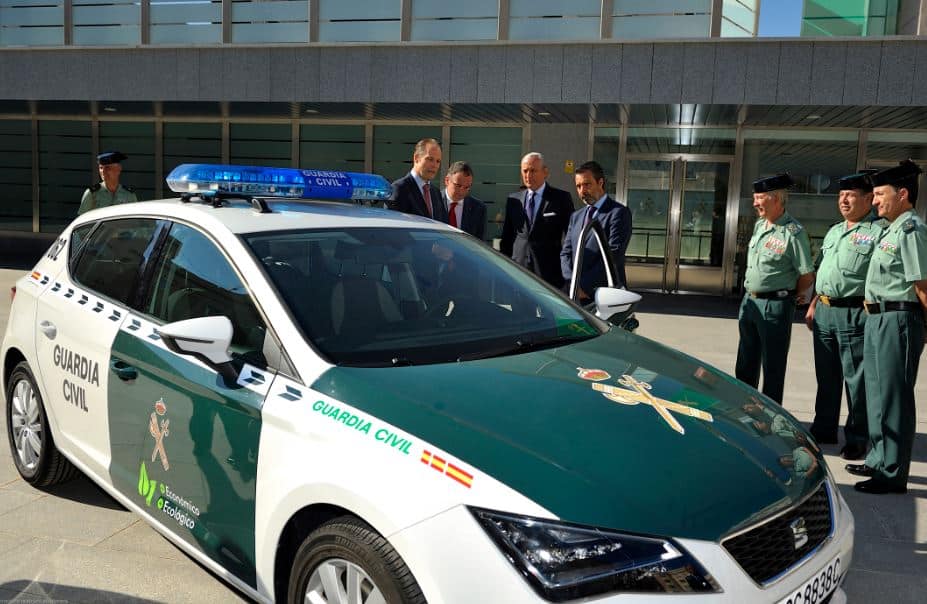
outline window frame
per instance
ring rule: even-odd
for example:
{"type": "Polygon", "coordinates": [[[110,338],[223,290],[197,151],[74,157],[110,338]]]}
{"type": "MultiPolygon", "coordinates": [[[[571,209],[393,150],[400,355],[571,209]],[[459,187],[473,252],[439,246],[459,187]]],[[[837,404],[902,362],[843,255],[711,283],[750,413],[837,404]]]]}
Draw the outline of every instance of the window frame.
{"type": "Polygon", "coordinates": [[[286,348],[274,329],[268,314],[258,301],[252,289],[239,268],[223,245],[210,234],[192,222],[175,218],[161,218],[164,222],[164,228],[141,276],[141,285],[138,289],[134,311],[158,325],[164,325],[168,323],[159,317],[151,314],[143,307],[143,302],[147,300],[154,287],[154,271],[161,261],[171,229],[176,224],[189,228],[206,238],[218,251],[231,268],[243,286],[247,296],[265,325],[267,332],[280,352],[280,365],[268,363],[267,369],[304,384],[286,348]]]}

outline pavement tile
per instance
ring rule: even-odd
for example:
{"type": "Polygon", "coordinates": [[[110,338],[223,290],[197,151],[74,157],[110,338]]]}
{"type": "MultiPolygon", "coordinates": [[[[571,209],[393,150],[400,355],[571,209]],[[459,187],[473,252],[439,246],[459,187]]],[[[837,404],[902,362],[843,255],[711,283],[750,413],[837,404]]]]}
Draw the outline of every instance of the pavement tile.
{"type": "Polygon", "coordinates": [[[244,601],[198,566],[189,562],[153,558],[145,554],[109,550],[53,540],[35,539],[16,550],[15,554],[0,555],[0,589],[22,592],[47,598],[77,602],[126,602],[140,604],[150,602],[192,603],[213,602],[240,602],[244,601]]]}
{"type": "Polygon", "coordinates": [[[924,602],[924,595],[927,591],[927,575],[922,571],[921,576],[907,575],[900,575],[895,573],[879,572],[855,568],[855,562],[844,583],[843,587],[848,596],[849,603],[879,603],[890,602],[894,604],[908,603],[919,604],[924,602]]]}
{"type": "Polygon", "coordinates": [[[24,543],[29,542],[31,538],[0,531],[0,555],[2,555],[13,550],[24,543]]]}
{"type": "Polygon", "coordinates": [[[152,557],[163,558],[175,560],[188,560],[189,558],[178,548],[147,524],[144,520],[138,519],[134,524],[100,542],[95,547],[108,550],[132,552],[152,557]]]}
{"type": "Polygon", "coordinates": [[[5,524],[4,516],[10,512],[42,497],[41,493],[37,492],[33,494],[25,493],[14,490],[0,488],[0,530],[5,524]]]}

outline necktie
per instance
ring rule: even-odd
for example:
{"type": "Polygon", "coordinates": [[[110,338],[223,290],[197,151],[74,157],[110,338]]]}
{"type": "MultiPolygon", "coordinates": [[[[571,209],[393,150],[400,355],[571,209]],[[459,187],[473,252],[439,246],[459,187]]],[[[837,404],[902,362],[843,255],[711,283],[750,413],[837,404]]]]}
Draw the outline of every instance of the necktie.
{"type": "Polygon", "coordinates": [[[456,210],[458,203],[457,201],[451,201],[449,208],[449,215],[448,217],[449,221],[449,225],[457,228],[458,226],[456,210]]]}
{"type": "Polygon", "coordinates": [[[588,206],[587,208],[586,215],[584,221],[584,226],[588,225],[588,224],[592,219],[593,215],[595,211],[595,207],[593,206],[588,206]]]}
{"type": "Polygon", "coordinates": [[[434,216],[430,194],[430,186],[428,182],[425,182],[422,190],[424,199],[427,207],[428,217],[432,217],[434,216]]]}
{"type": "Polygon", "coordinates": [[[529,228],[530,229],[533,223],[534,217],[534,201],[535,193],[529,190],[528,198],[525,209],[529,228]]]}

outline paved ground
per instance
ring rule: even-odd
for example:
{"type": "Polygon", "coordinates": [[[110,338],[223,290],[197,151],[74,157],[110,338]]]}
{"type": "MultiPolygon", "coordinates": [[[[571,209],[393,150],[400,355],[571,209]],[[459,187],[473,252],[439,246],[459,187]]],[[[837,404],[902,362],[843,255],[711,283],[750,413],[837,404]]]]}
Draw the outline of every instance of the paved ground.
{"type": "MultiPolygon", "coordinates": [[[[6,442],[0,442],[0,603],[10,599],[19,602],[234,602],[242,599],[83,477],[49,491],[34,490],[17,477],[6,442]]],[[[923,603],[927,592],[927,375],[927,364],[922,364],[918,390],[918,431],[908,495],[865,496],[851,489],[855,478],[845,472],[835,446],[825,446],[829,462],[854,513],[857,531],[855,557],[845,587],[851,602],[923,603]]],[[[684,351],[728,372],[733,370],[737,341],[736,304],[708,298],[647,295],[639,312],[640,334],[684,351]]],[[[785,397],[787,409],[806,422],[812,419],[815,387],[810,334],[802,323],[794,326],[785,397]]],[[[0,269],[0,333],[5,330],[9,304],[8,289],[23,271],[0,269]]]]}

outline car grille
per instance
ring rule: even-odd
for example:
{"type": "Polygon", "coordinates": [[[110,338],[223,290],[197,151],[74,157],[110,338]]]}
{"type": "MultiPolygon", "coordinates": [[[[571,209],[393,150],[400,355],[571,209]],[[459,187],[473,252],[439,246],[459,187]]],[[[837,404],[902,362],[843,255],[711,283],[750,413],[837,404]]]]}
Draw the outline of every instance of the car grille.
{"type": "Polygon", "coordinates": [[[824,482],[812,495],[799,505],[741,534],[726,540],[722,544],[749,576],[758,583],[762,584],[780,575],[817,548],[832,532],[832,523],[829,494],[824,482]],[[800,518],[804,519],[808,541],[796,549],[796,541],[792,524],[800,518]]]}

